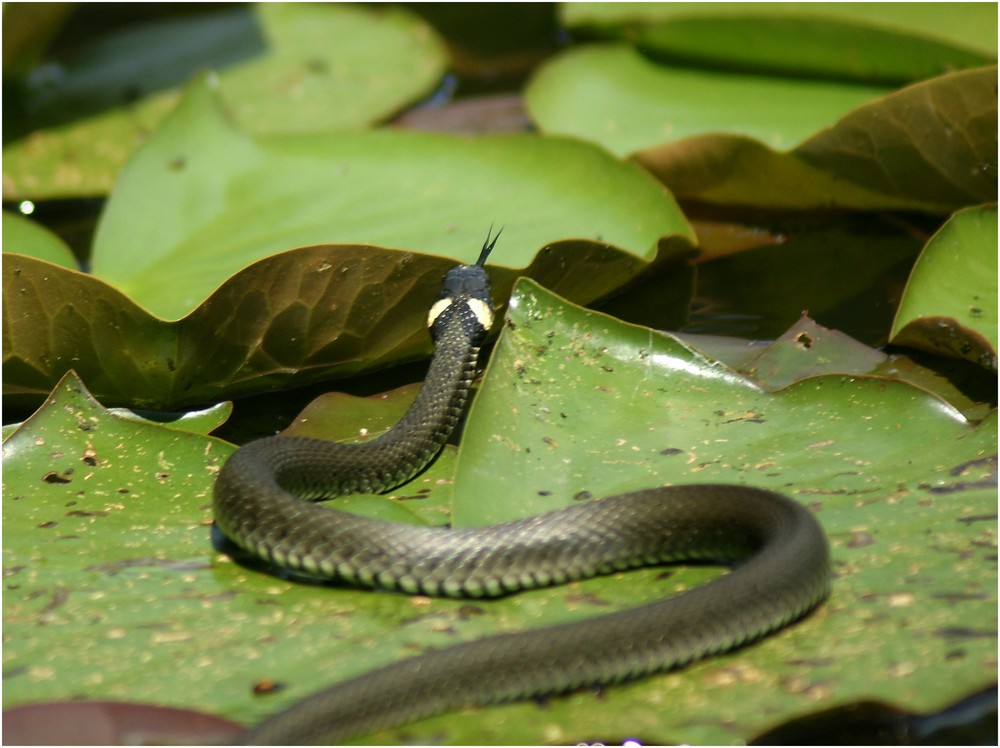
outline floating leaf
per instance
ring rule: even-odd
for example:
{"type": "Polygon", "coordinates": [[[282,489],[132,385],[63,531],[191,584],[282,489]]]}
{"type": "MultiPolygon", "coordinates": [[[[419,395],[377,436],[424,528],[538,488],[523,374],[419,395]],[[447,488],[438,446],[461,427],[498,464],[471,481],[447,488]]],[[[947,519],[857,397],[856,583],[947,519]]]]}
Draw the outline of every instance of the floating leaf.
{"type": "Polygon", "coordinates": [[[945,213],[964,206],[996,200],[997,130],[996,66],[948,74],[907,87],[849,112],[835,124],[785,154],[770,149],[763,143],[746,137],[705,135],[639,152],[634,158],[667,184],[680,197],[714,203],[736,204],[788,209],[826,209],[839,207],[864,210],[901,209],[945,213]]]}
{"type": "Polygon", "coordinates": [[[788,148],[832,123],[849,110],[886,94],[888,88],[848,83],[759,76],[663,65],[644,57],[628,44],[604,44],[571,48],[538,69],[525,92],[528,111],[543,132],[573,136],[596,142],[620,155],[706,133],[724,133],[754,138],[774,148],[788,148]]]}
{"type": "Polygon", "coordinates": [[[383,131],[251,140],[227,122],[209,82],[199,81],[190,88],[189,96],[123,172],[98,226],[92,257],[93,270],[155,314],[173,320],[189,312],[231,274],[251,262],[283,249],[327,242],[361,242],[474,260],[491,224],[504,228],[503,240],[491,260],[507,267],[525,267],[542,247],[559,240],[578,238],[613,245],[640,257],[651,260],[660,237],[691,232],[670,194],[633,166],[620,163],[597,148],[562,139],[531,136],[451,137],[432,134],[383,131]]]}
{"type": "Polygon", "coordinates": [[[526,515],[579,500],[657,484],[717,482],[754,485],[778,490],[811,504],[832,541],[837,576],[831,600],[819,615],[753,648],[626,687],[608,689],[597,702],[588,693],[551,701],[544,711],[521,705],[437,719],[374,736],[383,742],[443,735],[457,742],[582,742],[600,737],[611,743],[639,733],[648,742],[727,743],[746,738],[789,715],[858,699],[879,698],[923,711],[938,708],[994,679],[995,536],[995,413],[975,428],[937,398],[900,382],[833,376],[816,377],[771,394],[665,336],[565,304],[527,280],[517,285],[504,330],[467,423],[456,481],[455,524],[479,524],[526,515]],[[684,710],[655,708],[665,703],[684,704],[684,710]]]}
{"type": "MultiPolygon", "coordinates": [[[[565,504],[582,491],[595,497],[629,487],[628,480],[648,480],[662,469],[672,482],[718,482],[747,483],[798,494],[849,495],[876,494],[908,484],[933,483],[927,464],[913,464],[904,456],[932,430],[952,436],[959,453],[976,430],[939,399],[903,383],[816,375],[769,394],[728,368],[689,349],[671,335],[624,323],[567,303],[525,279],[516,285],[503,335],[497,345],[465,431],[455,496],[469,498],[455,507],[455,525],[474,525],[502,521],[565,504]],[[856,429],[869,432],[878,445],[854,445],[856,429]],[[880,401],[878,419],[867,417],[870,397],[880,401]],[[670,460],[682,446],[684,469],[678,473],[670,460]],[[893,470],[893,479],[865,467],[871,463],[893,470]],[[905,431],[889,441],[877,436],[881,429],[905,431]],[[490,490],[472,490],[489,473],[490,490]],[[825,438],[833,443],[808,450],[804,446],[825,438]],[[591,455],[582,462],[560,456],[591,455]],[[487,500],[505,493],[508,499],[487,500]]],[[[824,367],[825,352],[808,348],[800,353],[817,357],[814,368],[824,367]]],[[[801,357],[791,368],[800,372],[808,363],[801,357]]]]}
{"type": "MultiPolygon", "coordinates": [[[[297,661],[303,675],[315,670],[317,652],[347,634],[341,643],[362,669],[379,663],[385,642],[378,629],[400,630],[403,635],[387,654],[402,657],[416,628],[426,643],[446,637],[435,625],[459,613],[460,604],[444,610],[399,596],[344,589],[346,598],[331,590],[279,580],[257,571],[247,571],[213,550],[209,527],[211,487],[219,466],[234,448],[215,439],[116,417],[96,403],[72,373],[62,381],[44,406],[4,443],[4,616],[5,708],[67,698],[126,700],[221,712],[244,712],[244,700],[269,672],[285,680],[290,673],[277,665],[297,661]],[[285,652],[272,651],[270,643],[282,641],[293,647],[285,652]],[[233,668],[234,661],[249,665],[249,669],[233,668]],[[293,618],[297,625],[282,633],[293,618]]],[[[263,689],[257,711],[271,709],[263,689]]]]}
{"type": "Polygon", "coordinates": [[[127,702],[65,701],[29,705],[4,711],[3,718],[6,745],[210,745],[227,743],[236,739],[241,731],[240,726],[231,721],[194,711],[127,702]]]}
{"type": "Polygon", "coordinates": [[[623,36],[645,52],[698,65],[808,77],[905,82],[996,62],[997,6],[984,3],[933,3],[907,4],[885,3],[623,3],[566,3],[559,8],[563,22],[576,33],[623,36]]]}
{"type": "Polygon", "coordinates": [[[223,402],[207,408],[179,413],[142,413],[126,409],[118,408],[109,409],[110,413],[120,418],[159,424],[168,427],[192,433],[207,435],[216,429],[226,421],[232,413],[233,407],[232,402],[223,402]]]}
{"type": "Polygon", "coordinates": [[[254,133],[303,132],[362,127],[382,120],[430,91],[444,71],[447,51],[429,26],[406,9],[388,7],[377,10],[340,5],[266,3],[187,18],[158,20],[109,35],[81,52],[55,78],[38,76],[45,81],[31,103],[42,123],[55,116],[64,121],[70,112],[89,116],[35,132],[4,147],[4,199],[83,196],[107,193],[125,159],[179,101],[178,87],[194,73],[207,67],[220,68],[219,84],[223,97],[245,129],[254,133]],[[93,113],[95,105],[115,108],[93,113]],[[133,104],[137,93],[151,95],[133,104]],[[176,87],[156,94],[162,86],[176,87]]]}
{"type": "Polygon", "coordinates": [[[747,75],[656,64],[627,45],[606,44],[572,49],[542,67],[525,92],[529,111],[543,130],[597,142],[616,153],[632,155],[680,197],[697,201],[797,209],[841,207],[860,209],[903,209],[947,212],[967,204],[996,200],[997,124],[996,66],[947,74],[897,91],[825,81],[747,75]]]}
{"type": "MultiPolygon", "coordinates": [[[[157,424],[192,433],[201,434],[209,434],[225,422],[232,413],[233,407],[231,402],[223,402],[207,408],[180,413],[147,412],[143,414],[124,408],[112,408],[107,411],[118,418],[153,424],[157,424]]],[[[2,431],[4,440],[23,424],[4,424],[2,431]]]]}
{"type": "MultiPolygon", "coordinates": [[[[995,641],[967,621],[988,620],[996,606],[992,537],[982,524],[995,508],[995,416],[973,429],[942,401],[901,383],[827,376],[810,379],[771,395],[665,336],[565,304],[529,282],[522,282],[466,431],[456,481],[456,511],[468,517],[470,499],[489,504],[488,514],[532,513],[550,501],[569,502],[582,490],[596,494],[666,482],[737,482],[775,488],[810,502],[833,542],[837,577],[832,598],[816,616],[756,646],[633,684],[551,700],[543,710],[533,702],[453,713],[365,738],[375,742],[564,743],[642,735],[647,742],[726,742],[747,737],[794,714],[861,696],[908,702],[915,710],[932,708],[995,677],[995,641]],[[936,443],[933,459],[913,457],[929,437],[936,443]],[[661,703],[684,703],[684,710],[656,708],[661,703]]],[[[712,577],[706,568],[621,574],[489,602],[413,599],[398,595],[296,584],[237,567],[210,552],[204,520],[213,467],[227,450],[213,440],[169,432],[174,442],[127,457],[150,435],[125,436],[121,428],[165,431],[152,426],[111,421],[69,387],[8,441],[5,463],[5,568],[13,570],[4,599],[8,681],[3,695],[8,705],[85,693],[91,698],[128,698],[212,710],[249,723],[333,681],[420,651],[495,632],[544,625],[632,606],[712,577]],[[135,469],[136,460],[155,452],[170,466],[171,481],[157,490],[159,469],[135,469]],[[262,677],[284,686],[262,697],[249,692],[262,677]],[[162,671],[184,676],[185,688],[172,688],[162,671]],[[39,553],[56,576],[38,573],[39,553]],[[88,448],[102,461],[87,464],[88,448]]]]}
{"type": "Polygon", "coordinates": [[[2,211],[3,252],[13,252],[43,260],[67,268],[75,269],[78,267],[75,257],[69,247],[57,235],[28,219],[6,211],[2,211]]]}
{"type": "MultiPolygon", "coordinates": [[[[114,288],[96,278],[25,257],[9,254],[4,261],[4,391],[8,404],[37,404],[51,383],[73,367],[107,403],[169,411],[190,404],[286,388],[374,369],[429,354],[431,343],[426,327],[427,308],[440,290],[440,280],[455,261],[362,245],[334,245],[300,248],[258,261],[228,280],[189,316],[171,323],[152,316],[114,288]]],[[[627,281],[643,267],[643,261],[596,242],[560,242],[541,252],[523,272],[584,303],[627,281]]],[[[502,305],[518,271],[493,268],[493,293],[502,305]]]]}
{"type": "Polygon", "coordinates": [[[69,368],[75,368],[104,403],[166,409],[354,373],[425,355],[431,345],[425,327],[426,311],[454,257],[472,263],[492,223],[505,230],[492,260],[503,265],[493,271],[495,299],[501,305],[516,275],[528,274],[583,304],[621,288],[658,257],[690,253],[691,231],[669,193],[639,169],[615,160],[599,149],[566,140],[528,136],[469,139],[428,134],[383,132],[251,141],[227,123],[208,83],[200,80],[174,114],[125,169],[99,225],[92,257],[93,277],[10,255],[4,266],[5,392],[35,404],[69,368]],[[332,240],[376,242],[413,252],[358,245],[291,248],[332,240]]]}
{"type": "Polygon", "coordinates": [[[926,245],[912,272],[892,327],[892,342],[897,345],[908,346],[972,361],[995,372],[997,368],[997,207],[993,205],[971,208],[957,212],[926,245]]]}
{"type": "Polygon", "coordinates": [[[978,422],[990,413],[989,405],[974,401],[947,378],[915,363],[905,356],[887,354],[864,345],[841,332],[823,327],[804,317],[769,344],[739,339],[705,335],[677,334],[678,339],[709,358],[722,362],[768,390],[774,391],[810,377],[828,374],[871,376],[904,381],[935,394],[962,412],[969,421],[978,422]]]}

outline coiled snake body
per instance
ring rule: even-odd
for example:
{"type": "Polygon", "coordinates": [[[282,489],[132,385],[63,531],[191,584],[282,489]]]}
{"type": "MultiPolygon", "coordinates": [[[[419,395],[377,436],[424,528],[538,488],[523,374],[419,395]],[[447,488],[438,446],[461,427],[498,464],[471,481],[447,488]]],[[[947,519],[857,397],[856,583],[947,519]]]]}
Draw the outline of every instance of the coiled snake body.
{"type": "Polygon", "coordinates": [[[243,549],[282,567],[363,585],[434,595],[481,597],[559,583],[637,566],[688,560],[739,562],[733,572],[675,597],[590,620],[474,641],[414,657],[337,684],[297,703],[243,735],[244,743],[330,743],[459,707],[561,692],[588,685],[615,682],[670,668],[750,642],[796,620],[819,604],[829,592],[829,553],[824,534],[810,512],[792,500],[762,489],[723,485],[690,485],[654,488],[602,499],[509,523],[474,529],[425,528],[358,517],[308,501],[352,493],[385,491],[413,477],[436,455],[458,420],[474,375],[479,344],[493,321],[488,277],[482,266],[496,238],[474,265],[456,267],[447,274],[428,320],[436,348],[424,386],[406,415],[387,434],[363,444],[347,445],[306,438],[273,436],[237,449],[219,474],[214,493],[215,521],[223,533],[243,549]]]}

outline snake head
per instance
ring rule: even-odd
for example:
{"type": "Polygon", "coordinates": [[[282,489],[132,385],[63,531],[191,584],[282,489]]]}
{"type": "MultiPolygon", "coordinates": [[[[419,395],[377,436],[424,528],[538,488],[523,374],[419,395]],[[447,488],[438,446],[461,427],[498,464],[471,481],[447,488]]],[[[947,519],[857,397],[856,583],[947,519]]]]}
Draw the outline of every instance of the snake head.
{"type": "Polygon", "coordinates": [[[457,315],[468,319],[468,323],[481,329],[475,331],[478,337],[485,335],[492,326],[494,319],[494,308],[490,292],[490,279],[483,266],[487,257],[494,247],[502,230],[490,241],[491,227],[479,258],[475,265],[460,265],[448,271],[442,282],[441,291],[429,310],[428,325],[435,336],[437,328],[444,325],[448,319],[457,315]]]}

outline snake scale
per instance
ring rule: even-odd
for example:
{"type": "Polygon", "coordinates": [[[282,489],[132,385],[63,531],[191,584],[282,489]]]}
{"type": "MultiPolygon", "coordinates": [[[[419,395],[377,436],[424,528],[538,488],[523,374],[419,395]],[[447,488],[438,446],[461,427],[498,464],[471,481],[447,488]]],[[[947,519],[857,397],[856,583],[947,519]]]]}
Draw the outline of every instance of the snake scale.
{"type": "Polygon", "coordinates": [[[450,597],[490,597],[645,565],[705,559],[735,564],[732,572],[682,594],[633,609],[553,627],[491,637],[425,653],[342,682],[298,702],[246,732],[240,742],[256,744],[336,743],[373,731],[461,707],[559,693],[586,686],[617,682],[672,668],[748,643],[803,617],[828,595],[831,577],[828,544],[813,514],[796,502],[763,489],[726,485],[689,485],[661,487],[600,499],[517,521],[474,529],[420,527],[360,517],[328,508],[316,501],[352,493],[387,491],[416,475],[437,454],[461,415],[475,371],[480,343],[492,324],[493,307],[484,262],[497,240],[488,238],[478,262],[449,270],[427,320],[436,346],[425,382],[411,408],[389,432],[363,444],[342,444],[301,437],[274,436],[254,441],[238,449],[221,469],[214,490],[215,524],[243,550],[286,569],[365,586],[450,597]]]}

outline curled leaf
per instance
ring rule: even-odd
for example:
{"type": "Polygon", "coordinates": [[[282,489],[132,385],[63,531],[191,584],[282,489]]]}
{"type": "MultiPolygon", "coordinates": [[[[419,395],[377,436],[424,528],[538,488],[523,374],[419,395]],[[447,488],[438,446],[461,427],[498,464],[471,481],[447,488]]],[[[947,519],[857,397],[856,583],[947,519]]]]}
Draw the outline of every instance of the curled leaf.
{"type": "Polygon", "coordinates": [[[970,208],[957,212],[926,245],[911,274],[892,327],[892,343],[912,347],[971,361],[995,372],[997,368],[997,205],[970,208]]]}
{"type": "Polygon", "coordinates": [[[646,149],[634,155],[637,160],[667,184],[679,197],[709,202],[791,209],[844,208],[863,210],[919,210],[943,214],[967,205],[996,200],[997,128],[996,66],[947,74],[910,86],[858,107],[831,126],[786,153],[773,150],[762,142],[743,136],[702,135],[688,140],[646,149]]]}
{"type": "Polygon", "coordinates": [[[404,132],[345,133],[284,139],[252,139],[227,120],[210,80],[196,80],[178,108],[124,170],[97,228],[90,276],[10,254],[4,265],[5,391],[35,404],[69,368],[75,368],[106,403],[166,409],[368,370],[424,355],[431,348],[424,317],[445,271],[457,261],[473,262],[490,225],[505,228],[492,273],[494,297],[501,306],[516,274],[529,274],[583,304],[618,290],[662,255],[690,253],[691,230],[668,192],[634,165],[621,163],[595,147],[563,139],[532,136],[468,138],[404,132]]]}

